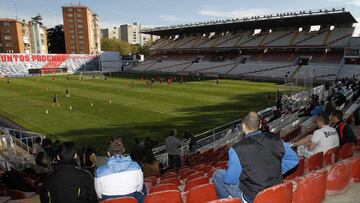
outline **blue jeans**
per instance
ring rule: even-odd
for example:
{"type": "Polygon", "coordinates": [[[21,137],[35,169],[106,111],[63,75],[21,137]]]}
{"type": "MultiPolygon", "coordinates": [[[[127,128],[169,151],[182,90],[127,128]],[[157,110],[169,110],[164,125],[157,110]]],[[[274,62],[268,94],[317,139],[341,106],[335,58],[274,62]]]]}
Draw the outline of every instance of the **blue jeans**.
{"type": "Polygon", "coordinates": [[[121,197],[135,197],[133,198],[137,199],[138,203],[143,203],[144,201],[144,199],[147,193],[145,185],[144,184],[142,191],[140,192],[135,192],[127,195],[123,195],[111,196],[102,195],[101,201],[105,200],[118,198],[121,197]]]}
{"type": "Polygon", "coordinates": [[[227,184],[224,183],[223,178],[224,173],[225,175],[225,170],[221,169],[219,169],[215,171],[213,177],[213,184],[214,182],[216,192],[219,199],[231,198],[232,197],[241,199],[243,203],[251,203],[253,202],[248,200],[249,198],[246,198],[247,200],[245,200],[241,191],[239,187],[239,181],[238,183],[233,185],[227,184]]]}

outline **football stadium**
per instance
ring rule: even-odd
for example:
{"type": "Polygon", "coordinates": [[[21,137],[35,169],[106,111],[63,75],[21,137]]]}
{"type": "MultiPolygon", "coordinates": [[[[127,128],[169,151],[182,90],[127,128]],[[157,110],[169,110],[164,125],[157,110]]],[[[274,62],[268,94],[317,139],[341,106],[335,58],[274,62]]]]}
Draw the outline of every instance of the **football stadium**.
{"type": "MultiPolygon", "coordinates": [[[[145,56],[139,53],[125,54],[115,50],[105,50],[103,41],[106,31],[102,32],[100,37],[99,16],[80,3],[62,6],[64,52],[51,51],[60,40],[51,41],[49,33],[40,22],[40,14],[28,21],[0,17],[0,202],[19,203],[190,203],[339,203],[360,203],[360,38],[354,35],[358,21],[352,12],[342,7],[284,12],[170,25],[141,28],[138,24],[109,28],[106,33],[121,36],[141,37],[139,45],[149,36],[149,54],[145,56]]],[[[109,42],[116,42],[115,37],[109,37],[109,42]]]]}

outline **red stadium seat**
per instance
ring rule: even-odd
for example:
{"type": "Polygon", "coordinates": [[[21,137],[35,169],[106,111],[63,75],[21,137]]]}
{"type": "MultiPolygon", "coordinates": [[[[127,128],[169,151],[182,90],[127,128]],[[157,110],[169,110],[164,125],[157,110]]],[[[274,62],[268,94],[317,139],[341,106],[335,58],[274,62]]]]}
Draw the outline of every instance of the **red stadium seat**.
{"type": "Polygon", "coordinates": [[[206,177],[200,177],[202,178],[197,178],[190,181],[186,183],[184,190],[185,191],[187,191],[193,188],[194,187],[205,184],[208,184],[209,183],[209,179],[206,177]]]}
{"type": "Polygon", "coordinates": [[[118,198],[106,200],[99,202],[102,203],[137,203],[137,200],[135,198],[131,197],[120,197],[122,198],[118,198]]]}
{"type": "Polygon", "coordinates": [[[161,177],[161,179],[165,179],[172,178],[176,177],[177,179],[178,175],[178,174],[174,172],[170,172],[163,174],[161,177]]]}
{"type": "Polygon", "coordinates": [[[166,178],[168,179],[161,180],[161,184],[173,183],[174,184],[177,186],[179,186],[181,183],[179,179],[177,178],[166,178]]]}
{"type": "Polygon", "coordinates": [[[348,143],[344,145],[343,145],[340,150],[339,155],[339,161],[349,158],[353,156],[354,148],[355,148],[354,143],[348,143]]]}
{"type": "Polygon", "coordinates": [[[179,191],[175,190],[171,190],[167,191],[162,191],[149,194],[145,197],[144,203],[182,203],[182,199],[181,194],[179,191]]]}
{"type": "Polygon", "coordinates": [[[360,149],[360,138],[358,138],[356,146],[356,150],[359,151],[360,149]]]}
{"type": "Polygon", "coordinates": [[[186,203],[206,203],[210,201],[217,200],[217,195],[215,191],[215,188],[213,184],[204,184],[206,185],[201,185],[193,188],[189,191],[186,197],[186,203]]]}
{"type": "Polygon", "coordinates": [[[285,180],[290,180],[303,175],[304,173],[304,169],[305,159],[301,158],[299,160],[298,166],[286,173],[284,177],[285,177],[285,180]]]}
{"type": "Polygon", "coordinates": [[[254,200],[254,203],[291,203],[292,201],[292,188],[293,186],[291,182],[287,182],[281,184],[275,185],[264,190],[257,195],[254,200]]]}
{"type": "Polygon", "coordinates": [[[193,169],[197,171],[200,171],[198,170],[205,166],[205,164],[204,164],[199,164],[193,167],[193,169]]]}
{"type": "Polygon", "coordinates": [[[7,190],[7,196],[8,196],[12,197],[10,198],[14,200],[22,199],[26,199],[28,198],[25,194],[25,193],[19,190],[7,190]]]}
{"type": "Polygon", "coordinates": [[[322,168],[323,160],[323,152],[319,152],[319,153],[314,154],[309,157],[305,159],[304,173],[306,174],[318,169],[322,168]]]}
{"type": "Polygon", "coordinates": [[[327,171],[325,170],[320,170],[322,171],[317,171],[303,177],[299,177],[294,179],[292,182],[294,182],[296,186],[294,186],[295,189],[293,193],[293,203],[320,203],[324,200],[326,191],[327,171]]]}
{"type": "Polygon", "coordinates": [[[208,202],[209,203],[242,203],[242,201],[240,199],[236,198],[229,198],[225,199],[221,199],[208,202]]]}
{"type": "Polygon", "coordinates": [[[177,174],[180,174],[188,170],[192,170],[188,167],[184,167],[186,168],[182,168],[177,171],[177,174]]]}
{"type": "Polygon", "coordinates": [[[180,179],[186,179],[188,175],[189,176],[191,174],[195,173],[195,170],[187,170],[185,171],[184,171],[180,173],[179,174],[180,179]]]}
{"type": "Polygon", "coordinates": [[[214,164],[214,167],[219,168],[225,169],[227,166],[227,161],[219,161],[221,162],[216,162],[218,163],[214,164]]]}
{"type": "Polygon", "coordinates": [[[151,182],[144,182],[144,184],[147,190],[145,191],[150,191],[150,190],[153,186],[151,182]]]}
{"type": "Polygon", "coordinates": [[[151,185],[156,185],[157,183],[157,177],[153,176],[149,176],[151,177],[144,178],[144,182],[149,182],[153,184],[151,185]]]}
{"type": "Polygon", "coordinates": [[[360,181],[360,157],[354,157],[354,158],[350,160],[350,166],[351,178],[351,182],[355,183],[359,183],[360,181]]]}
{"type": "Polygon", "coordinates": [[[340,148],[339,147],[335,147],[331,149],[330,149],[324,154],[323,159],[323,165],[324,167],[330,165],[334,164],[338,161],[340,148]]]}
{"type": "Polygon", "coordinates": [[[191,175],[187,176],[186,181],[187,182],[197,178],[204,177],[205,175],[205,173],[201,172],[197,172],[193,174],[189,174],[191,175]]]}
{"type": "Polygon", "coordinates": [[[213,168],[213,166],[211,165],[206,165],[202,168],[198,170],[201,172],[203,172],[209,177],[210,177],[209,174],[210,174],[209,171],[210,173],[213,168]]]}
{"type": "Polygon", "coordinates": [[[175,184],[171,183],[166,183],[168,184],[160,184],[155,186],[151,188],[150,193],[158,192],[162,191],[171,190],[178,190],[177,186],[175,184]]]}
{"type": "Polygon", "coordinates": [[[334,195],[344,193],[348,187],[350,183],[350,168],[349,163],[339,162],[331,167],[327,177],[327,185],[326,194],[329,195],[334,195]]]}

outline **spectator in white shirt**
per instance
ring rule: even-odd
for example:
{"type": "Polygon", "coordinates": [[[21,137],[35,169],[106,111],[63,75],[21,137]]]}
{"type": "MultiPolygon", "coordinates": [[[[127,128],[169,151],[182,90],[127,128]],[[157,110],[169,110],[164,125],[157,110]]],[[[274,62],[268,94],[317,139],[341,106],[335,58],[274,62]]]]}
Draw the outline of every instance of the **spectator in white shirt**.
{"type": "Polygon", "coordinates": [[[293,143],[294,146],[298,146],[298,154],[302,156],[307,157],[311,156],[313,154],[320,152],[325,152],[334,147],[339,146],[339,137],[337,131],[333,128],[328,125],[329,123],[329,117],[324,113],[320,113],[316,118],[316,123],[319,129],[315,131],[312,135],[308,135],[293,143]]]}
{"type": "Polygon", "coordinates": [[[168,153],[168,157],[169,167],[172,168],[179,168],[181,165],[181,159],[180,154],[179,147],[183,145],[183,142],[178,139],[177,137],[177,133],[176,129],[174,129],[170,131],[170,135],[167,137],[165,142],[166,148],[166,152],[168,153]]]}

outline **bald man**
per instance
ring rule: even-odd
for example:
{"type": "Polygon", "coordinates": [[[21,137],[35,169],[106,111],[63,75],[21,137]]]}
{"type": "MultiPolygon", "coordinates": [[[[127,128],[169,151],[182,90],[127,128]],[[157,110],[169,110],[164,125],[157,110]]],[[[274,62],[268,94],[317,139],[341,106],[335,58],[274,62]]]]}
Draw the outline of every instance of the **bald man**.
{"type": "Polygon", "coordinates": [[[242,127],[246,137],[229,149],[228,153],[229,157],[228,166],[226,170],[218,170],[214,173],[213,178],[218,198],[225,198],[234,197],[241,198],[243,203],[252,203],[258,193],[267,188],[283,182],[283,174],[295,167],[298,163],[298,157],[294,151],[287,144],[283,142],[279,136],[259,130],[260,126],[260,116],[255,112],[248,112],[242,120],[242,127]]]}

